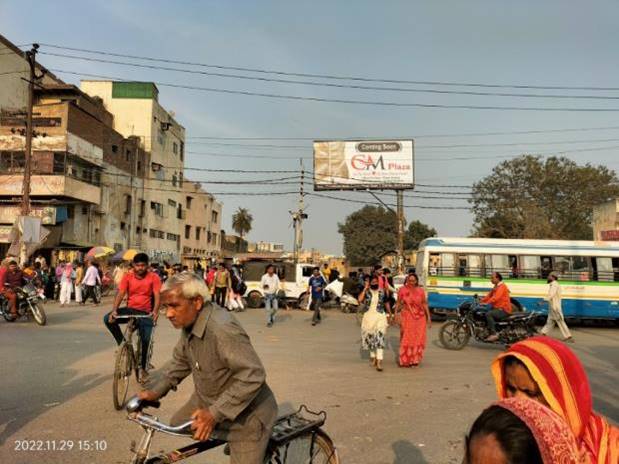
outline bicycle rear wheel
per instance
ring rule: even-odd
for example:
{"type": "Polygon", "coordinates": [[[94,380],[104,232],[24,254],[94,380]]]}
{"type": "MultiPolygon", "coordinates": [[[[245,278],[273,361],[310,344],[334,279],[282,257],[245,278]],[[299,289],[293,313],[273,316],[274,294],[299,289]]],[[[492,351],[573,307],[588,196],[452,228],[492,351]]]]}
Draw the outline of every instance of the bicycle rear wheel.
{"type": "Polygon", "coordinates": [[[280,445],[274,449],[270,449],[270,452],[265,459],[265,464],[339,464],[340,462],[336,449],[332,441],[326,433],[321,430],[317,430],[300,436],[286,443],[280,445]]]}
{"type": "Polygon", "coordinates": [[[127,343],[122,343],[119,348],[116,357],[113,384],[113,400],[115,409],[118,410],[122,409],[125,403],[134,363],[133,348],[127,343]]]}

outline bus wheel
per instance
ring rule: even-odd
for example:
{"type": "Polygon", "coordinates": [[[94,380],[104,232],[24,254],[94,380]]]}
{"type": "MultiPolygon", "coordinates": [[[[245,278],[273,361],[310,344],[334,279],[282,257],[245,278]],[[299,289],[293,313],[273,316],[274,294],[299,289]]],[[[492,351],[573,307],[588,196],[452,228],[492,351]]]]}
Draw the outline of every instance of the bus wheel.
{"type": "Polygon", "coordinates": [[[257,291],[251,291],[247,297],[247,306],[251,308],[258,308],[262,306],[263,300],[262,295],[257,291]]]}

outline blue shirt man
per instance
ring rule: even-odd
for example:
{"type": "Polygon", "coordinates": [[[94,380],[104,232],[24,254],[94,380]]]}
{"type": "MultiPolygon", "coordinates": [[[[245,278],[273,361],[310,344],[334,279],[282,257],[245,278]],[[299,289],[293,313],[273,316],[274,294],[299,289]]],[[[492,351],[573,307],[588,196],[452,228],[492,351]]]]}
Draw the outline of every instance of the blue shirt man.
{"type": "Polygon", "coordinates": [[[311,289],[311,303],[310,307],[314,312],[312,319],[312,326],[314,326],[321,321],[320,310],[320,306],[322,302],[324,289],[327,285],[326,281],[320,273],[320,269],[316,266],[313,270],[313,274],[310,278],[308,284],[308,289],[311,289]]]}

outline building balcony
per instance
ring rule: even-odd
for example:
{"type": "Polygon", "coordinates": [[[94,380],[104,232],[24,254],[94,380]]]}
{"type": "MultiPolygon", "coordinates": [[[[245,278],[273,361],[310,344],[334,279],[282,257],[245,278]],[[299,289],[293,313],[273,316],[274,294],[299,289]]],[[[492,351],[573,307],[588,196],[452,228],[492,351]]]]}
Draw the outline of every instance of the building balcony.
{"type": "MultiPolygon", "coordinates": [[[[43,197],[66,198],[78,200],[94,204],[100,204],[101,195],[101,191],[100,187],[69,176],[61,175],[32,175],[31,180],[31,197],[43,197]]],[[[6,175],[0,175],[0,196],[21,197],[23,194],[22,189],[23,175],[6,175]]]]}

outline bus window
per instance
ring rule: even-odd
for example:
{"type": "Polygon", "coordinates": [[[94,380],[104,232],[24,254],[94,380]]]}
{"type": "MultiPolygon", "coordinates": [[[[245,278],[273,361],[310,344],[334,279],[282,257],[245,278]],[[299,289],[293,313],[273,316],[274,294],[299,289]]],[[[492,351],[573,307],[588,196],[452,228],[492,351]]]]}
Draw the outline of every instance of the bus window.
{"type": "Polygon", "coordinates": [[[479,255],[458,255],[458,275],[464,277],[477,277],[481,276],[481,259],[479,255]]]}
{"type": "Polygon", "coordinates": [[[468,275],[472,277],[481,277],[481,259],[480,255],[468,255],[468,275]]]}
{"type": "Polygon", "coordinates": [[[543,279],[547,279],[549,275],[552,271],[553,269],[552,262],[552,258],[548,256],[542,256],[541,259],[541,278],[543,279]]]}
{"type": "Polygon", "coordinates": [[[541,257],[539,256],[526,255],[520,257],[520,273],[523,278],[533,279],[537,279],[541,278],[541,257]]]}
{"type": "Polygon", "coordinates": [[[510,260],[508,255],[485,255],[485,273],[486,277],[490,277],[493,272],[499,272],[505,277],[509,276],[511,272],[510,260]]]}
{"type": "Polygon", "coordinates": [[[590,271],[587,257],[577,256],[559,256],[554,258],[554,263],[553,270],[558,273],[561,279],[569,280],[588,281],[590,278],[590,271]]]}
{"type": "Polygon", "coordinates": [[[441,263],[440,259],[440,255],[434,253],[429,255],[429,275],[433,276],[437,276],[438,274],[438,270],[440,267],[441,263]]]}
{"type": "Polygon", "coordinates": [[[445,276],[455,276],[455,262],[454,255],[449,253],[441,253],[440,258],[439,274],[445,276]]]}
{"type": "Polygon", "coordinates": [[[608,257],[598,257],[596,258],[592,258],[592,266],[594,271],[593,276],[593,280],[604,281],[614,281],[614,275],[612,258],[608,257]]]}
{"type": "Polygon", "coordinates": [[[518,265],[518,260],[517,256],[513,255],[509,255],[510,271],[510,277],[515,278],[521,277],[520,276],[520,269],[518,265]]]}

